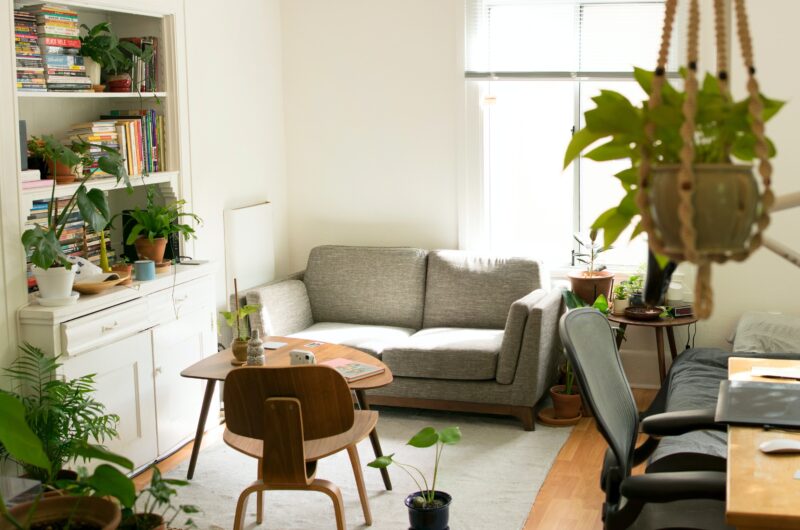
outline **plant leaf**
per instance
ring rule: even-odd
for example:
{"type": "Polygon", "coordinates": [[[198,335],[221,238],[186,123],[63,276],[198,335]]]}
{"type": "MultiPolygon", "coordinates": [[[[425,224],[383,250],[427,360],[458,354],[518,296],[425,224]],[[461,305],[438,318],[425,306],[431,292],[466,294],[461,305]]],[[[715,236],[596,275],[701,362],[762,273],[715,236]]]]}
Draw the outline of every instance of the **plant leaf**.
{"type": "Polygon", "coordinates": [[[585,127],[574,134],[573,134],[564,156],[564,169],[575,159],[581,154],[579,153],[608,134],[593,131],[585,127]]]}
{"type": "Polygon", "coordinates": [[[74,449],[75,455],[88,459],[95,459],[113,463],[131,471],[133,468],[133,462],[121,455],[112,452],[100,446],[83,442],[75,445],[74,449]]]}
{"type": "Polygon", "coordinates": [[[378,457],[371,462],[367,464],[370,467],[381,469],[387,467],[393,463],[393,458],[394,454],[386,455],[378,457]]]}
{"type": "Polygon", "coordinates": [[[105,229],[111,217],[108,204],[103,191],[96,189],[86,190],[85,186],[81,186],[77,191],[76,198],[78,207],[83,218],[92,230],[99,232],[105,229]]]}
{"type": "Polygon", "coordinates": [[[43,469],[50,470],[51,464],[42,447],[42,443],[26,422],[24,405],[17,398],[5,392],[0,391],[0,416],[2,420],[0,424],[0,442],[8,453],[17,461],[43,469]]]}
{"type": "Polygon", "coordinates": [[[442,443],[451,445],[457,443],[461,440],[462,436],[459,426],[454,426],[448,428],[442,429],[438,434],[439,438],[442,442],[442,443]]]}
{"type": "Polygon", "coordinates": [[[91,487],[95,492],[95,496],[112,496],[118,499],[123,506],[128,507],[132,507],[136,500],[136,493],[133,481],[123,473],[116,468],[108,464],[102,464],[95,469],[92,476],[85,479],[85,483],[91,487]]]}
{"type": "Polygon", "coordinates": [[[431,427],[426,427],[421,430],[408,441],[407,444],[418,448],[422,448],[429,447],[437,443],[439,436],[437,432],[431,427]]]}

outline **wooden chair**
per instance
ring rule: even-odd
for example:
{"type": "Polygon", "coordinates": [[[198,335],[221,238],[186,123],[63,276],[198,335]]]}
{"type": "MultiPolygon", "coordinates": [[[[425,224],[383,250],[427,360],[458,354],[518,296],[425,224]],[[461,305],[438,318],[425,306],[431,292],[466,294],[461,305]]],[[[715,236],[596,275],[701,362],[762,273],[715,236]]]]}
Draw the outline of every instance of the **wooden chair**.
{"type": "Polygon", "coordinates": [[[226,426],[223,439],[231,447],[258,460],[258,479],[243,491],[238,499],[233,530],[243,529],[247,503],[250,493],[257,493],[257,524],[263,521],[263,490],[310,490],[325,493],[333,502],[338,530],[346,530],[344,507],[340,489],[329,481],[315,478],[317,460],[346,449],[353,469],[366,524],[371,526],[372,520],[356,444],[368,436],[377,424],[378,413],[374,411],[355,411],[347,381],[331,367],[309,365],[279,368],[249,367],[232,370],[225,380],[224,391],[226,426]]]}

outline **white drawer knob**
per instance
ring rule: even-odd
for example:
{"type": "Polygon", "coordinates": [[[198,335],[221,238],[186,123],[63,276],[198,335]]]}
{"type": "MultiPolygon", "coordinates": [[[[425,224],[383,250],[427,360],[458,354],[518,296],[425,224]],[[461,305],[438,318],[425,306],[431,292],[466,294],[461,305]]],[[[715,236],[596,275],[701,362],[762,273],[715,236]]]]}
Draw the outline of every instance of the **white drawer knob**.
{"type": "Polygon", "coordinates": [[[119,324],[117,321],[114,321],[113,324],[107,325],[103,325],[101,328],[102,332],[107,332],[112,330],[116,328],[119,324]]]}
{"type": "Polygon", "coordinates": [[[154,369],[155,375],[160,375],[162,372],[162,367],[158,367],[154,369]]]}

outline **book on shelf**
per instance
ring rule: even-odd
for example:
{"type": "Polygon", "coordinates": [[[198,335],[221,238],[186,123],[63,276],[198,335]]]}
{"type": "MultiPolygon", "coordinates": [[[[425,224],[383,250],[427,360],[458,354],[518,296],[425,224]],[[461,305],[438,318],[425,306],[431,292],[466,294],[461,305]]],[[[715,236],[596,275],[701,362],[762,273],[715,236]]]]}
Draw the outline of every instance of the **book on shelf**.
{"type": "Polygon", "coordinates": [[[30,181],[26,181],[21,183],[21,187],[24,189],[30,189],[47,188],[52,186],[52,180],[46,179],[40,179],[42,180],[30,181]]]}
{"type": "Polygon", "coordinates": [[[319,363],[319,364],[335,368],[349,382],[353,382],[385,372],[384,367],[354,361],[344,358],[337,358],[319,363]]]}
{"type": "Polygon", "coordinates": [[[41,174],[40,170],[36,169],[28,169],[20,171],[20,181],[24,183],[27,182],[37,182],[41,180],[41,174]]]}
{"type": "Polygon", "coordinates": [[[15,34],[16,74],[16,88],[21,91],[37,91],[42,92],[46,90],[43,64],[36,25],[36,18],[33,14],[20,10],[14,10],[15,34]]]}
{"type": "Polygon", "coordinates": [[[136,93],[137,89],[142,92],[156,92],[159,85],[158,58],[158,38],[153,36],[146,36],[144,37],[132,37],[119,39],[131,43],[144,52],[152,49],[152,55],[149,61],[143,61],[141,58],[131,54],[127,54],[133,63],[132,71],[130,72],[132,81],[131,86],[131,91],[136,93]]]}
{"type": "Polygon", "coordinates": [[[145,110],[112,110],[108,115],[102,115],[101,119],[116,120],[116,126],[124,129],[124,136],[117,130],[117,136],[119,140],[120,150],[127,162],[129,175],[137,175],[162,171],[166,171],[164,162],[165,158],[165,134],[163,117],[151,109],[145,110]]]}

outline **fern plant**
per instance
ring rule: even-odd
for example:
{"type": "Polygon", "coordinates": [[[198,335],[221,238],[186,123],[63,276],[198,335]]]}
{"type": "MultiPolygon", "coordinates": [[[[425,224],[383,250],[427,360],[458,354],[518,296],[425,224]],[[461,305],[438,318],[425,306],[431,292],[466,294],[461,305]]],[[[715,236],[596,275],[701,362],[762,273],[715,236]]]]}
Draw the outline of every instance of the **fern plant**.
{"type": "MultiPolygon", "coordinates": [[[[5,372],[12,379],[12,389],[9,393],[18,399],[24,406],[26,423],[42,442],[44,451],[50,463],[50,469],[42,468],[28,462],[19,462],[30,477],[49,484],[65,464],[75,461],[84,454],[88,442],[102,443],[117,436],[116,427],[120,418],[114,414],[107,414],[103,404],[93,398],[95,374],[86,375],[75,379],[62,379],[57,376],[57,371],[60,366],[59,357],[49,357],[40,349],[27,343],[20,347],[22,354],[5,372]]],[[[0,459],[10,458],[7,448],[0,443],[0,459]]]]}

